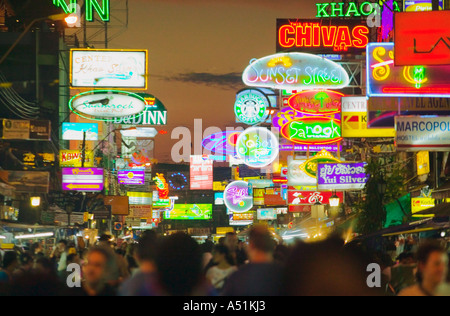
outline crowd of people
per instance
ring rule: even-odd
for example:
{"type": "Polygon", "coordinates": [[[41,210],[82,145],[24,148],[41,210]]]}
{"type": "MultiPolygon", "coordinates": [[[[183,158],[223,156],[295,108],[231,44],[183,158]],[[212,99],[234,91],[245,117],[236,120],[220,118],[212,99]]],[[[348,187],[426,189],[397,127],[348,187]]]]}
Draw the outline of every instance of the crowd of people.
{"type": "Polygon", "coordinates": [[[421,296],[450,296],[447,249],[438,241],[428,241],[420,245],[416,253],[402,253],[395,261],[387,254],[368,252],[358,245],[346,244],[339,238],[330,238],[321,242],[309,243],[300,242],[293,246],[287,246],[276,242],[269,230],[262,226],[253,226],[245,242],[239,240],[235,233],[229,233],[215,244],[210,239],[201,245],[188,235],[181,233],[161,237],[150,231],[143,233],[137,243],[124,244],[118,247],[110,243],[110,236],[102,236],[94,247],[80,251],[73,248],[64,240],[59,241],[50,257],[44,256],[41,245],[35,243],[25,252],[10,251],[2,254],[0,270],[0,295],[7,296],[226,296],[367,296],[378,295],[421,296]],[[369,285],[368,279],[375,276],[366,268],[374,262],[380,267],[380,284],[374,288],[369,285]]]}

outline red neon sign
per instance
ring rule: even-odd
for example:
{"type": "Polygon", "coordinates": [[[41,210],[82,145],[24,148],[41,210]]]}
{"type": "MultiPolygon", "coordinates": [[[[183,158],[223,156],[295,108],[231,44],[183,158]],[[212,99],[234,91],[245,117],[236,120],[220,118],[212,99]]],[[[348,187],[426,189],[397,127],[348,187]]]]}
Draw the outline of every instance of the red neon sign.
{"type": "Polygon", "coordinates": [[[277,51],[299,51],[311,53],[317,53],[330,54],[354,52],[363,52],[369,42],[368,33],[369,35],[369,28],[358,21],[345,21],[343,25],[342,21],[333,22],[333,25],[322,25],[320,20],[292,20],[281,19],[277,20],[278,25],[277,30],[277,51]]]}
{"type": "Polygon", "coordinates": [[[336,114],[341,112],[341,98],[345,95],[341,93],[328,90],[309,90],[300,92],[292,96],[288,99],[288,105],[294,110],[305,114],[316,115],[327,115],[336,114]]]}

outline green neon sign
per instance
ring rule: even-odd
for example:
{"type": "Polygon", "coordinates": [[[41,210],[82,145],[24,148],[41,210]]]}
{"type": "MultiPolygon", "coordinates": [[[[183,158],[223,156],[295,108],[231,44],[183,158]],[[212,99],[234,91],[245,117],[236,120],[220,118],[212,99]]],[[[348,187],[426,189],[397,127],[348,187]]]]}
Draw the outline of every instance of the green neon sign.
{"type": "Polygon", "coordinates": [[[350,2],[347,7],[344,7],[345,3],[317,3],[317,13],[316,17],[320,18],[341,17],[359,17],[364,16],[366,17],[377,12],[377,8],[373,3],[365,1],[367,2],[360,3],[350,2]]]}
{"type": "MultiPolygon", "coordinates": [[[[107,22],[110,21],[110,0],[102,0],[102,5],[99,4],[98,0],[85,0],[85,6],[86,20],[91,22],[94,21],[94,10],[103,22],[107,22]]],[[[77,0],[69,0],[69,3],[65,2],[68,0],[53,0],[53,4],[57,7],[60,7],[67,14],[72,14],[76,13],[81,14],[81,12],[77,12],[81,6],[77,5],[77,0]]]]}

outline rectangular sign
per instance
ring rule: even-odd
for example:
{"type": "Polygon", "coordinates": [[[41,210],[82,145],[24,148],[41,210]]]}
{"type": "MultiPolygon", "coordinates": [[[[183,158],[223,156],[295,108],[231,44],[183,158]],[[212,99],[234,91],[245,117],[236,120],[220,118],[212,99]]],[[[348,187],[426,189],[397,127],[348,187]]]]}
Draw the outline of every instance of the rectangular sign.
{"type": "MultiPolygon", "coordinates": [[[[432,11],[432,0],[407,0],[405,1],[404,2],[404,11],[407,12],[415,12],[432,11]]],[[[444,8],[444,2],[443,0],[439,0],[439,10],[443,10],[444,8]]]]}
{"type": "Polygon", "coordinates": [[[176,204],[173,210],[171,211],[164,212],[164,218],[168,220],[212,220],[212,204],[176,204]]]}
{"type": "MultiPolygon", "coordinates": [[[[82,152],[79,150],[61,150],[60,153],[60,167],[74,167],[78,168],[82,167],[82,152]]],[[[84,167],[94,167],[94,152],[90,151],[86,151],[85,156],[84,167]]]]}
{"type": "Polygon", "coordinates": [[[110,205],[111,209],[112,215],[115,215],[128,216],[129,212],[129,198],[126,196],[105,196],[104,199],[104,204],[106,205],[110,205]]]}
{"type": "Polygon", "coordinates": [[[252,225],[254,222],[255,212],[253,211],[248,211],[250,212],[240,213],[232,213],[232,211],[229,215],[229,225],[232,226],[243,226],[252,225]]]}
{"type": "Polygon", "coordinates": [[[27,140],[42,141],[46,141],[50,140],[51,126],[50,121],[42,120],[15,120],[3,119],[1,126],[1,138],[9,140],[27,140]]]}
{"type": "Polygon", "coordinates": [[[145,171],[143,170],[122,170],[118,171],[118,178],[119,184],[130,185],[145,185],[145,171]]]}
{"type": "Polygon", "coordinates": [[[418,212],[429,209],[435,207],[435,199],[431,198],[412,198],[411,201],[411,212],[414,218],[415,217],[433,217],[433,215],[417,215],[418,212]]]}
{"type": "Polygon", "coordinates": [[[430,11],[428,12],[409,12],[397,13],[395,16],[395,66],[401,66],[430,65],[450,65],[450,11],[430,11]]]}
{"type": "Polygon", "coordinates": [[[450,116],[435,117],[413,116],[398,116],[396,119],[396,129],[397,133],[396,140],[397,150],[410,151],[450,151],[450,116]]]}
{"type": "MultiPolygon", "coordinates": [[[[306,191],[294,191],[290,190],[292,191],[288,191],[288,205],[314,205],[318,200],[321,204],[328,205],[330,202],[330,198],[335,194],[330,191],[319,192],[319,191],[310,192],[306,191]]],[[[339,197],[341,205],[344,201],[344,196],[343,192],[336,192],[336,195],[339,197]]]]}
{"type": "Polygon", "coordinates": [[[419,176],[429,174],[431,170],[430,167],[430,161],[429,152],[427,151],[421,151],[417,153],[417,158],[416,156],[417,162],[417,175],[419,176]]]}
{"type": "Polygon", "coordinates": [[[148,67],[147,62],[147,50],[123,50],[71,49],[71,73],[70,80],[72,88],[119,88],[138,89],[147,90],[148,67]]]}
{"type": "Polygon", "coordinates": [[[86,141],[99,141],[99,128],[98,123],[62,123],[62,140],[70,140],[83,141],[84,132],[86,134],[86,141]]]}
{"type": "Polygon", "coordinates": [[[152,219],[153,217],[152,205],[130,205],[130,208],[129,217],[152,219]]]}
{"type": "Polygon", "coordinates": [[[19,171],[8,171],[0,170],[0,179],[3,183],[15,188],[16,193],[49,193],[50,177],[50,172],[19,171]]]}
{"type": "Polygon", "coordinates": [[[342,118],[341,125],[342,123],[342,136],[345,138],[378,137],[395,137],[395,128],[369,128],[367,119],[368,115],[368,102],[365,96],[359,97],[342,97],[342,113],[341,111],[342,118]]]}
{"type": "Polygon", "coordinates": [[[129,197],[129,204],[132,205],[152,205],[153,200],[153,196],[152,193],[144,192],[127,192],[127,196],[129,197]]]}
{"type": "Polygon", "coordinates": [[[225,205],[224,200],[224,193],[222,192],[218,192],[214,193],[214,200],[215,200],[214,204],[217,205],[225,205]]]}
{"type": "Polygon", "coordinates": [[[196,156],[190,156],[190,190],[213,190],[213,161],[208,159],[204,159],[201,155],[196,156]]]}
{"type": "Polygon", "coordinates": [[[450,98],[450,65],[440,66],[408,66],[404,67],[394,65],[394,43],[370,43],[367,47],[367,67],[366,71],[367,97],[438,97],[450,98]]]}
{"type": "Polygon", "coordinates": [[[311,145],[289,144],[280,144],[280,151],[288,151],[307,152],[308,150],[311,152],[319,152],[324,149],[330,152],[338,152],[339,147],[341,151],[342,150],[342,146],[332,145],[334,144],[328,145],[311,145]]]}
{"type": "Polygon", "coordinates": [[[257,212],[257,219],[260,220],[276,220],[277,218],[277,210],[274,208],[270,208],[268,209],[258,209],[257,212]]]}
{"type": "Polygon", "coordinates": [[[337,19],[333,20],[311,19],[277,19],[277,39],[276,46],[277,52],[299,52],[317,54],[347,54],[351,53],[358,54],[363,53],[369,41],[369,29],[365,21],[359,20],[341,20],[337,19]]]}
{"type": "Polygon", "coordinates": [[[348,163],[326,164],[318,164],[318,190],[336,190],[359,189],[364,189],[365,186],[368,180],[368,176],[365,170],[367,164],[362,162],[363,163],[348,163]]]}
{"type": "Polygon", "coordinates": [[[104,170],[100,168],[62,168],[62,186],[64,191],[70,191],[93,192],[101,192],[104,188],[104,170]]]}

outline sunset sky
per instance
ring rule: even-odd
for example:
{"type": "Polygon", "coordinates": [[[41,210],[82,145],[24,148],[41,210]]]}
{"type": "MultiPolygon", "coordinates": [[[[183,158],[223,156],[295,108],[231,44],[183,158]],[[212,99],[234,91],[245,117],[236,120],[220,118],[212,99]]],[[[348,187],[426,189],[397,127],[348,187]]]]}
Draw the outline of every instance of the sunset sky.
{"type": "Polygon", "coordinates": [[[245,87],[242,83],[241,74],[252,58],[259,58],[275,53],[276,31],[276,18],[310,18],[315,16],[315,1],[309,0],[183,0],[130,0],[129,23],[127,31],[110,43],[109,47],[117,49],[149,49],[149,79],[148,92],[161,100],[168,110],[168,134],[164,136],[157,136],[155,157],[162,162],[171,162],[170,155],[171,148],[177,141],[171,139],[172,130],[179,126],[193,127],[195,118],[203,118],[203,128],[214,126],[221,128],[236,126],[233,109],[236,92],[245,87]]]}

